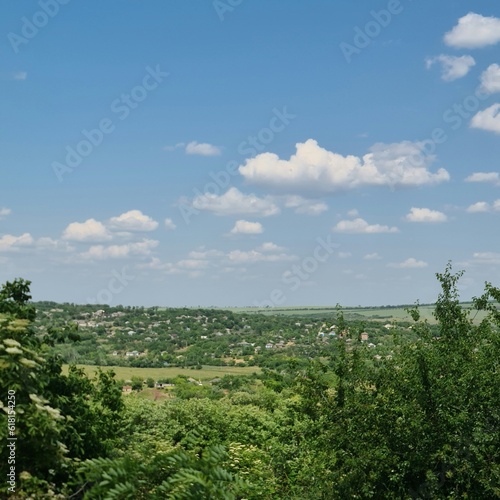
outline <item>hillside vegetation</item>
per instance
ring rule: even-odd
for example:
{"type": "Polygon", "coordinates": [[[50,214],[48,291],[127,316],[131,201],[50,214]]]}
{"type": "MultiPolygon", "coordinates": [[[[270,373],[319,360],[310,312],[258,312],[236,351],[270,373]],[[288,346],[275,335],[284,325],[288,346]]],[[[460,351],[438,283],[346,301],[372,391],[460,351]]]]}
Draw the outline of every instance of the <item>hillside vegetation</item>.
{"type": "Polygon", "coordinates": [[[449,267],[437,277],[442,287],[434,308],[435,325],[421,318],[418,305],[407,310],[407,321],[370,321],[347,317],[340,308],[322,317],[261,315],[217,310],[118,308],[30,303],[29,281],[19,280],[5,284],[0,291],[1,434],[3,442],[15,443],[12,448],[2,447],[2,496],[13,498],[156,499],[245,499],[458,498],[487,499],[500,497],[500,289],[486,283],[484,294],[465,307],[460,302],[457,288],[460,276],[449,267]],[[112,371],[74,367],[71,362],[121,366],[118,380],[112,371]],[[158,372],[131,373],[133,368],[145,370],[178,370],[169,375],[158,372]],[[124,394],[121,387],[130,382],[131,392],[124,394]],[[168,387],[157,388],[160,377],[168,387]],[[212,377],[210,370],[222,370],[212,377]]]}

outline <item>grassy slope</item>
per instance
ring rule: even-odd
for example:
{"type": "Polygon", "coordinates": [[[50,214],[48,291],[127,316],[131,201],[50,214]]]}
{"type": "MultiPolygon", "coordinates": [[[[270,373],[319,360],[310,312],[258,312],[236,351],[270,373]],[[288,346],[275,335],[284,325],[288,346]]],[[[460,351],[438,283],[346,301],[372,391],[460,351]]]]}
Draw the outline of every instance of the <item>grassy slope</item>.
{"type": "MultiPolygon", "coordinates": [[[[132,376],[137,376],[145,378],[151,377],[155,380],[163,378],[172,378],[178,375],[184,375],[199,380],[207,380],[226,375],[249,375],[255,372],[259,373],[261,370],[257,367],[226,367],[204,366],[199,370],[194,370],[186,368],[175,367],[157,368],[147,368],[125,367],[116,366],[114,367],[106,366],[101,368],[104,370],[113,370],[117,379],[130,380],[132,376]]],[[[89,375],[93,375],[99,367],[91,365],[77,365],[85,370],[89,375]]],[[[68,366],[63,365],[63,372],[67,374],[68,366]]]]}
{"type": "MultiPolygon", "coordinates": [[[[390,322],[393,320],[402,320],[412,322],[411,318],[406,310],[406,306],[394,306],[396,307],[378,308],[350,307],[342,308],[344,316],[348,319],[359,319],[364,318],[377,321],[390,322]]],[[[295,307],[279,308],[281,307],[260,309],[256,308],[235,308],[229,309],[235,313],[258,313],[270,315],[303,316],[319,316],[336,315],[336,307],[302,306],[295,307]]],[[[434,306],[430,305],[423,305],[419,307],[422,320],[426,320],[433,325],[436,321],[433,315],[434,306]]],[[[483,311],[472,315],[475,323],[481,321],[486,315],[483,311]]],[[[466,307],[471,304],[462,304],[466,307]]]]}

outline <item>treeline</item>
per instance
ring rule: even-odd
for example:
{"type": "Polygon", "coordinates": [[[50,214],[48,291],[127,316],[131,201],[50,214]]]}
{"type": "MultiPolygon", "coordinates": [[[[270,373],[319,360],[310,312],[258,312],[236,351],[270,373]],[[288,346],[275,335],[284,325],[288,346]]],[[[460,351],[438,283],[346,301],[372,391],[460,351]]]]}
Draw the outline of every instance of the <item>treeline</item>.
{"type": "MultiPolygon", "coordinates": [[[[374,360],[372,351],[339,312],[335,320],[336,328],[347,333],[322,351],[322,356],[283,357],[279,366],[264,369],[260,376],[221,378],[211,390],[217,397],[195,391],[178,394],[178,398],[148,401],[134,395],[122,397],[111,376],[101,372],[93,382],[75,368],[64,377],[49,338],[37,339],[33,332],[28,283],[21,280],[5,285],[0,293],[0,350],[2,403],[6,409],[8,390],[15,390],[17,441],[15,499],[32,494],[34,498],[137,499],[313,499],[378,498],[487,499],[500,497],[500,315],[498,308],[500,290],[487,283],[483,295],[474,299],[473,308],[464,309],[458,300],[458,275],[449,267],[437,276],[442,289],[435,306],[436,329],[421,321],[417,307],[411,309],[414,338],[408,339],[404,330],[392,328],[392,354],[374,360]],[[472,322],[476,310],[488,313],[480,323],[472,322]]],[[[7,450],[2,449],[2,476],[6,477],[7,450]]],[[[7,415],[5,411],[0,425],[7,430],[7,415]]],[[[2,485],[4,496],[10,492],[2,485]]]]}

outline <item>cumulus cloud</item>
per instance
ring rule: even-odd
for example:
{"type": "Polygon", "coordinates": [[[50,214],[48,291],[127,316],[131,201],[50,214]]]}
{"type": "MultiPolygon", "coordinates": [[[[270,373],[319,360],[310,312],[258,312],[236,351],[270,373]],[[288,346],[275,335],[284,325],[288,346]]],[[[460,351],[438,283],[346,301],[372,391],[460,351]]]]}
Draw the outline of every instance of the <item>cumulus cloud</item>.
{"type": "Polygon", "coordinates": [[[142,241],[120,245],[112,245],[108,246],[98,245],[91,246],[87,251],[80,254],[82,258],[92,260],[100,260],[111,259],[126,258],[132,256],[147,256],[151,254],[152,249],[158,246],[159,242],[155,240],[149,240],[147,239],[142,241]]]}
{"type": "Polygon", "coordinates": [[[441,55],[426,59],[426,65],[427,69],[431,68],[435,62],[441,64],[441,78],[445,81],[452,81],[466,76],[470,70],[476,63],[473,57],[468,55],[460,56],[453,56],[441,54],[441,55]]]}
{"type": "Polygon", "coordinates": [[[228,258],[233,263],[245,263],[268,262],[279,262],[294,261],[298,257],[284,253],[274,254],[262,253],[257,250],[243,251],[239,250],[229,251],[228,258]]]}
{"type": "Polygon", "coordinates": [[[177,226],[175,224],[170,218],[166,218],[164,222],[164,225],[167,230],[175,230],[177,226]]]}
{"type": "Polygon", "coordinates": [[[181,142],[171,146],[173,145],[165,146],[163,149],[166,151],[173,151],[180,148],[184,148],[185,147],[185,143],[181,142]]]}
{"type": "Polygon", "coordinates": [[[225,193],[221,195],[207,193],[197,196],[192,203],[193,208],[202,211],[207,211],[219,216],[226,215],[241,215],[270,216],[280,213],[279,207],[268,198],[260,198],[253,194],[246,195],[242,193],[236,188],[232,187],[225,193]]]}
{"type": "Polygon", "coordinates": [[[403,269],[414,268],[424,268],[428,266],[428,263],[424,262],[425,261],[418,260],[412,257],[413,258],[409,258],[402,262],[398,263],[392,263],[388,264],[388,267],[403,269]]]}
{"type": "Polygon", "coordinates": [[[210,259],[214,259],[219,258],[224,256],[224,252],[217,250],[212,249],[208,250],[201,248],[201,249],[189,252],[188,257],[192,259],[203,259],[201,260],[210,259]]]}
{"type": "Polygon", "coordinates": [[[481,83],[480,90],[485,93],[490,94],[500,92],[500,65],[496,64],[491,64],[481,75],[481,83]]]}
{"type": "Polygon", "coordinates": [[[495,17],[486,17],[476,13],[470,12],[458,20],[458,24],[450,31],[445,34],[444,39],[445,43],[449,46],[457,48],[479,48],[495,44],[500,42],[500,19],[495,17]]]}
{"type": "Polygon", "coordinates": [[[5,252],[11,252],[16,251],[23,247],[28,247],[34,245],[34,240],[30,233],[25,233],[19,236],[16,236],[8,234],[0,237],[0,251],[5,252]]]}
{"type": "Polygon", "coordinates": [[[491,204],[488,203],[483,201],[475,203],[469,206],[466,211],[470,213],[478,213],[485,212],[500,211],[500,199],[497,199],[491,204]]]}
{"type": "Polygon", "coordinates": [[[197,141],[193,141],[188,143],[185,148],[185,152],[190,155],[212,156],[216,156],[221,154],[221,150],[217,147],[208,143],[198,143],[197,141]]]}
{"type": "Polygon", "coordinates": [[[486,212],[490,211],[490,207],[488,203],[486,202],[478,202],[469,206],[466,210],[467,212],[471,213],[475,213],[486,212]]]}
{"type": "Polygon", "coordinates": [[[109,222],[109,227],[114,230],[138,232],[148,232],[157,229],[159,224],[150,217],[144,214],[139,210],[131,210],[125,213],[124,213],[119,216],[111,218],[109,222]]]}
{"type": "Polygon", "coordinates": [[[447,222],[447,217],[444,213],[426,208],[418,208],[412,207],[409,214],[406,215],[405,220],[412,222],[430,222],[428,223],[447,222]]]}
{"type": "Polygon", "coordinates": [[[427,169],[434,160],[433,156],[425,153],[423,142],[412,143],[408,141],[394,144],[376,144],[372,146],[369,153],[360,158],[356,156],[343,156],[320,147],[315,140],[310,139],[303,143],[296,144],[296,154],[292,155],[289,160],[282,160],[274,153],[264,153],[247,160],[245,164],[239,167],[239,171],[248,183],[276,190],[286,190],[290,192],[331,193],[366,186],[406,187],[440,183],[449,180],[449,173],[441,168],[434,174],[427,169]]]}
{"type": "Polygon", "coordinates": [[[67,242],[68,241],[56,240],[49,237],[42,237],[37,239],[35,243],[36,248],[44,251],[49,250],[52,252],[56,251],[59,252],[68,252],[73,251],[76,249],[67,242]]]}
{"type": "Polygon", "coordinates": [[[11,209],[5,208],[0,208],[0,220],[11,214],[11,209]]]}
{"type": "Polygon", "coordinates": [[[179,261],[178,261],[176,265],[180,268],[183,269],[195,270],[204,269],[208,267],[209,265],[209,261],[200,259],[184,259],[179,261]]]}
{"type": "Polygon", "coordinates": [[[475,263],[482,264],[500,264],[500,253],[490,252],[477,252],[473,254],[473,258],[475,262],[475,263]]]}
{"type": "Polygon", "coordinates": [[[285,198],[285,208],[294,208],[296,214],[303,214],[315,216],[320,214],[328,210],[328,207],[326,203],[307,199],[297,195],[290,195],[285,198]]]}
{"type": "Polygon", "coordinates": [[[465,179],[466,182],[485,183],[491,183],[495,184],[500,185],[500,173],[496,172],[478,172],[472,174],[465,179]]]}
{"type": "Polygon", "coordinates": [[[471,127],[488,131],[494,132],[500,134],[500,103],[495,103],[489,107],[484,110],[480,111],[475,115],[473,117],[470,124],[471,127]]]}
{"type": "Polygon", "coordinates": [[[377,224],[370,224],[362,218],[357,218],[353,220],[343,220],[337,223],[333,230],[333,231],[341,233],[358,233],[362,234],[391,233],[395,233],[399,232],[398,227],[391,227],[383,225],[377,224]]]}
{"type": "Polygon", "coordinates": [[[365,260],[380,260],[381,258],[378,253],[375,252],[375,253],[366,254],[363,258],[365,260]]]}
{"type": "Polygon", "coordinates": [[[233,228],[231,229],[230,234],[261,234],[263,231],[263,227],[261,223],[257,222],[251,222],[243,220],[237,220],[233,228]]]}
{"type": "Polygon", "coordinates": [[[83,242],[92,242],[107,241],[112,238],[104,224],[92,218],[82,223],[74,222],[69,224],[64,231],[62,237],[65,240],[83,242]]]}
{"type": "Polygon", "coordinates": [[[267,252],[281,252],[285,250],[285,248],[278,245],[272,242],[265,242],[257,248],[258,251],[267,252]]]}

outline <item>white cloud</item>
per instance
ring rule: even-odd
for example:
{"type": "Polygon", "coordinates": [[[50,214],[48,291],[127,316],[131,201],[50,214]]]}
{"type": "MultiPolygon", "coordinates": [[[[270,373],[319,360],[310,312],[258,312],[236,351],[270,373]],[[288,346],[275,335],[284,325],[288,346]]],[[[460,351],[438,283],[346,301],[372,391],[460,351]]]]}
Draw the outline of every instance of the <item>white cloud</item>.
{"type": "Polygon", "coordinates": [[[11,209],[5,208],[0,208],[0,220],[4,218],[12,213],[11,209]]]}
{"type": "Polygon", "coordinates": [[[473,254],[473,257],[476,263],[481,264],[500,264],[500,253],[490,252],[477,252],[473,254]]]}
{"type": "Polygon", "coordinates": [[[347,214],[350,217],[358,217],[359,215],[359,211],[356,209],[352,209],[348,211],[347,214]]]}
{"type": "Polygon", "coordinates": [[[204,269],[208,267],[210,263],[206,260],[196,259],[183,259],[185,260],[181,260],[176,264],[179,268],[183,269],[194,270],[204,269]]]}
{"type": "Polygon", "coordinates": [[[426,208],[418,208],[412,207],[409,214],[406,215],[405,220],[412,222],[428,222],[432,223],[445,222],[447,221],[447,217],[444,213],[426,208]]]}
{"type": "Polygon", "coordinates": [[[177,226],[175,224],[170,218],[166,218],[164,222],[165,228],[168,230],[175,230],[177,226]]]}
{"type": "Polygon", "coordinates": [[[470,213],[475,213],[486,212],[490,211],[490,207],[488,203],[486,202],[478,202],[476,203],[471,205],[465,210],[470,213]]]}
{"type": "Polygon", "coordinates": [[[472,174],[465,179],[466,182],[479,182],[492,183],[500,185],[500,173],[496,172],[478,172],[472,174]]]}
{"type": "Polygon", "coordinates": [[[192,141],[186,145],[185,150],[186,153],[191,155],[212,156],[216,156],[221,154],[221,150],[217,147],[208,143],[199,143],[196,141],[192,141]]]}
{"type": "Polygon", "coordinates": [[[367,254],[362,258],[365,260],[380,260],[381,258],[378,253],[374,252],[376,253],[367,254]]]}
{"type": "Polygon", "coordinates": [[[441,78],[445,81],[452,81],[466,76],[472,67],[476,64],[474,58],[468,55],[460,56],[453,56],[441,54],[441,55],[426,59],[426,65],[428,69],[436,62],[441,64],[441,78]]]}
{"type": "Polygon", "coordinates": [[[192,203],[193,208],[198,210],[211,212],[217,215],[245,215],[268,216],[278,214],[280,210],[269,198],[259,198],[253,194],[246,195],[242,193],[235,187],[231,187],[227,192],[221,195],[206,193],[195,198],[192,203]]]}
{"type": "Polygon", "coordinates": [[[470,125],[471,127],[494,132],[500,134],[500,103],[495,103],[489,107],[484,110],[480,111],[472,117],[470,125]]]}
{"type": "Polygon", "coordinates": [[[51,251],[57,251],[66,252],[73,251],[76,249],[66,241],[59,240],[55,240],[49,237],[42,237],[37,239],[35,243],[36,248],[45,251],[49,250],[51,251]]]}
{"type": "Polygon", "coordinates": [[[269,252],[281,252],[285,250],[285,248],[277,245],[277,244],[270,242],[265,242],[257,248],[258,251],[269,252]]]}
{"type": "Polygon", "coordinates": [[[489,203],[485,202],[478,202],[474,204],[469,206],[466,211],[470,213],[487,212],[496,211],[500,211],[500,199],[496,199],[491,205],[489,203]]]}
{"type": "Polygon", "coordinates": [[[27,79],[27,72],[23,71],[16,71],[12,72],[0,73],[0,80],[13,81],[23,81],[27,79]]]}
{"type": "Polygon", "coordinates": [[[109,227],[114,230],[127,231],[148,232],[157,229],[159,224],[150,217],[144,214],[139,210],[131,210],[125,213],[124,213],[119,216],[111,218],[109,222],[109,227]]]}
{"type": "Polygon", "coordinates": [[[90,242],[107,241],[111,239],[111,236],[105,226],[100,222],[92,218],[82,223],[74,222],[69,224],[64,231],[62,237],[65,240],[85,242],[90,242]]]}
{"type": "Polygon", "coordinates": [[[217,250],[206,250],[203,248],[200,249],[195,251],[191,251],[188,255],[189,258],[194,259],[203,259],[201,260],[219,258],[224,256],[224,252],[217,250]]]}
{"type": "Polygon", "coordinates": [[[385,233],[395,233],[399,232],[398,227],[391,227],[383,225],[378,224],[370,225],[368,222],[361,218],[357,218],[353,220],[343,220],[337,223],[333,230],[333,231],[341,233],[362,233],[366,234],[385,233]]]}
{"type": "Polygon", "coordinates": [[[163,149],[166,151],[173,151],[180,148],[184,148],[185,147],[185,143],[181,142],[179,143],[178,143],[173,146],[165,146],[163,149]]]}
{"type": "Polygon", "coordinates": [[[444,40],[447,45],[457,48],[480,48],[490,45],[494,45],[500,41],[500,19],[493,17],[487,17],[471,12],[458,20],[458,24],[449,32],[444,35],[444,40]]]}
{"type": "Polygon", "coordinates": [[[0,237],[0,251],[4,252],[12,251],[16,251],[20,249],[18,248],[31,246],[34,244],[34,240],[30,233],[25,233],[19,236],[10,235],[8,234],[0,237]]]}
{"type": "Polygon", "coordinates": [[[314,215],[312,216],[319,215],[329,209],[326,203],[309,200],[297,195],[290,195],[285,198],[285,208],[295,208],[295,213],[299,214],[314,215]]]}
{"type": "Polygon", "coordinates": [[[145,240],[138,242],[119,245],[113,245],[109,246],[97,245],[92,246],[84,253],[80,254],[84,259],[99,260],[121,258],[126,258],[132,256],[147,256],[151,254],[152,249],[158,246],[159,242],[155,240],[145,240]]]}
{"type": "Polygon", "coordinates": [[[261,223],[257,222],[251,222],[243,220],[237,220],[233,228],[231,229],[230,234],[261,234],[263,231],[263,227],[261,223]]]}
{"type": "Polygon", "coordinates": [[[485,93],[490,94],[500,92],[500,65],[496,64],[491,64],[481,75],[481,85],[480,90],[485,93]]]}
{"type": "Polygon", "coordinates": [[[428,167],[434,160],[434,156],[425,154],[423,142],[413,143],[408,141],[394,144],[375,144],[363,158],[355,156],[343,156],[320,147],[315,140],[310,139],[303,143],[296,144],[296,153],[288,160],[282,160],[274,153],[264,153],[247,160],[245,164],[239,167],[240,173],[249,183],[277,190],[281,190],[323,193],[330,193],[365,186],[388,186],[392,187],[415,186],[438,183],[449,180],[449,173],[441,168],[435,173],[429,172],[428,167]]]}
{"type": "Polygon", "coordinates": [[[392,263],[388,264],[388,267],[403,269],[414,268],[424,268],[428,266],[428,263],[424,262],[425,261],[420,261],[414,258],[409,258],[404,261],[400,263],[392,263]]]}
{"type": "Polygon", "coordinates": [[[260,252],[256,250],[244,251],[239,250],[236,250],[229,252],[228,257],[231,262],[236,263],[244,263],[267,262],[283,262],[296,260],[298,258],[295,256],[284,253],[276,254],[265,254],[260,252]]]}

